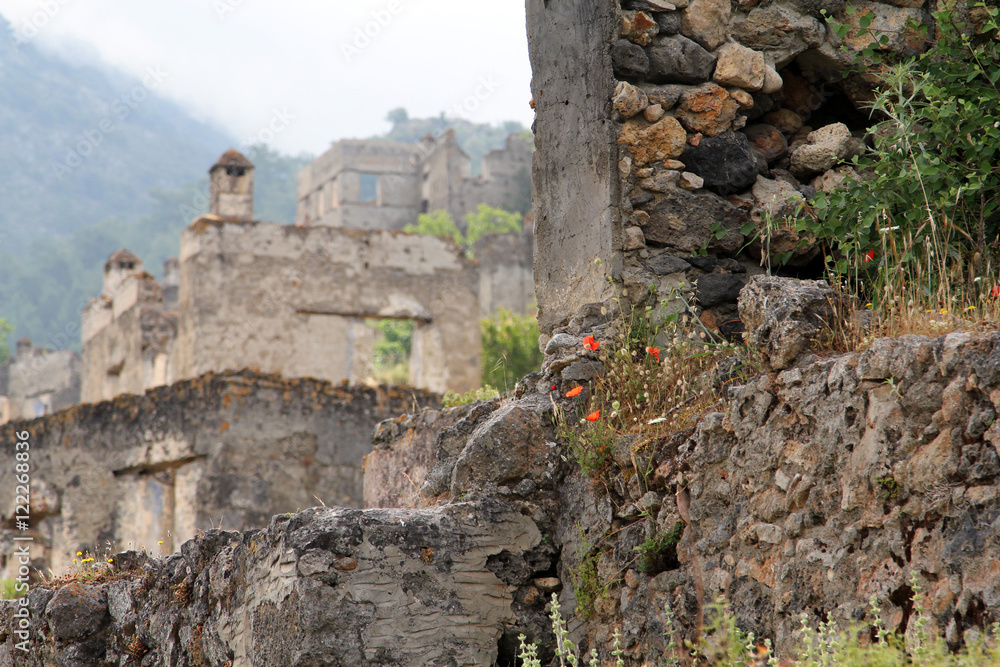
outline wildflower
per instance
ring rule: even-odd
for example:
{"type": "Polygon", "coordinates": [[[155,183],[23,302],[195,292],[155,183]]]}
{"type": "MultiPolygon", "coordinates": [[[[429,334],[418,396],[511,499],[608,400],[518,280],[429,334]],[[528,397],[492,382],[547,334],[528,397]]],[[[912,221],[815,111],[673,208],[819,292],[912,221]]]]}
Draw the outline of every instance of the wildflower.
{"type": "Polygon", "coordinates": [[[591,422],[595,421],[599,419],[601,415],[601,410],[597,410],[587,415],[586,419],[591,422]]]}
{"type": "Polygon", "coordinates": [[[82,556],[83,554],[83,552],[81,551],[79,551],[75,554],[78,556],[82,556]]]}
{"type": "Polygon", "coordinates": [[[645,351],[655,357],[657,363],[660,363],[660,358],[659,356],[661,349],[650,346],[647,346],[645,351]]]}
{"type": "Polygon", "coordinates": [[[990,296],[996,298],[996,297],[1000,297],[1000,285],[996,285],[998,286],[995,286],[991,289],[990,296]]]}
{"type": "Polygon", "coordinates": [[[583,347],[587,349],[592,351],[596,351],[600,345],[599,341],[595,340],[593,336],[589,335],[583,339],[583,347]]]}
{"type": "Polygon", "coordinates": [[[556,391],[557,389],[557,385],[554,384],[550,386],[552,391],[556,391]]]}
{"type": "Polygon", "coordinates": [[[113,558],[108,558],[107,561],[109,564],[113,564],[113,558]]]}
{"type": "Polygon", "coordinates": [[[863,263],[865,263],[873,261],[875,256],[874,249],[871,249],[865,254],[863,259],[863,263]]]}
{"type": "Polygon", "coordinates": [[[566,397],[576,397],[582,392],[583,388],[582,386],[578,386],[566,393],[566,397]]]}
{"type": "Polygon", "coordinates": [[[163,540],[159,540],[157,543],[157,545],[161,545],[163,544],[163,540]]]}
{"type": "Polygon", "coordinates": [[[939,312],[941,313],[939,314],[947,314],[948,312],[949,311],[945,308],[941,308],[939,312]]]}

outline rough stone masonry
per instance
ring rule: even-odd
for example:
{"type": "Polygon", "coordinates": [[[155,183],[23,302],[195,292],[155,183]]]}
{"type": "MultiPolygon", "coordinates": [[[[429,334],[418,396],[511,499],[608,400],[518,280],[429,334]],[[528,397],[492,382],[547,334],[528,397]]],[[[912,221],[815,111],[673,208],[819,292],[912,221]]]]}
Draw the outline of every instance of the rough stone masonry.
{"type": "MultiPolygon", "coordinates": [[[[932,628],[957,647],[1000,617],[1000,430],[1000,335],[993,333],[877,340],[867,351],[817,359],[796,345],[811,316],[796,305],[811,300],[795,282],[773,285],[752,276],[755,259],[740,255],[743,222],[818,186],[812,175],[833,181],[840,162],[856,148],[854,121],[829,120],[858,94],[852,86],[829,87],[839,67],[833,40],[819,21],[821,8],[853,21],[840,0],[733,4],[720,0],[527,1],[535,105],[536,281],[548,359],[542,373],[526,378],[512,397],[449,412],[428,412],[381,425],[365,479],[410,480],[365,496],[389,509],[322,509],[274,518],[267,529],[237,534],[209,530],[163,561],[130,554],[116,556],[109,579],[31,591],[30,656],[16,652],[16,605],[3,605],[0,660],[14,664],[281,665],[511,665],[521,631],[542,644],[543,658],[551,657],[551,634],[545,618],[547,596],[558,590],[567,609],[574,609],[584,567],[602,585],[590,618],[572,617],[572,636],[609,659],[610,631],[622,628],[629,665],[655,664],[664,654],[664,603],[669,602],[686,637],[707,601],[726,594],[742,628],[773,639],[780,653],[795,639],[800,615],[811,621],[865,621],[869,596],[877,595],[890,630],[913,634],[911,575],[927,591],[932,628]],[[661,299],[686,285],[694,291],[703,321],[725,333],[742,293],[744,323],[774,323],[753,342],[768,353],[769,371],[731,389],[728,402],[687,431],[654,443],[615,443],[617,472],[600,487],[581,475],[556,440],[550,418],[564,385],[594,372],[580,346],[583,335],[606,333],[610,316],[648,292],[661,299]],[[680,527],[673,554],[641,572],[635,551],[647,538],[680,527]]],[[[924,20],[923,9],[853,0],[887,30],[909,15],[924,20]]],[[[920,47],[899,30],[889,48],[904,52],[920,47]]],[[[845,43],[857,51],[865,36],[854,34],[845,43]]]]}

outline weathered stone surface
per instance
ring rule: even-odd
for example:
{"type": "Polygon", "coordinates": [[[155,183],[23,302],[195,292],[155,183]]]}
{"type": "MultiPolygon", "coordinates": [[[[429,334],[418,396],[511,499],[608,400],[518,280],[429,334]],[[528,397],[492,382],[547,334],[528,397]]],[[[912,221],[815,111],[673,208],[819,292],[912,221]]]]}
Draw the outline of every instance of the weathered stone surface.
{"type": "Polygon", "coordinates": [[[686,92],[682,95],[675,114],[678,119],[689,131],[702,133],[710,137],[719,135],[730,129],[740,106],[725,89],[713,83],[708,83],[686,92]]]}
{"type": "Polygon", "coordinates": [[[661,35],[674,35],[680,32],[681,28],[681,23],[680,16],[675,12],[662,12],[654,15],[659,26],[661,35]]]}
{"type": "Polygon", "coordinates": [[[741,111],[748,111],[753,109],[755,104],[753,95],[739,88],[728,88],[727,90],[733,100],[737,102],[741,111]]]}
{"type": "Polygon", "coordinates": [[[794,175],[808,175],[827,171],[835,166],[838,162],[846,157],[849,147],[851,136],[850,130],[842,123],[835,123],[809,133],[806,144],[798,146],[791,153],[791,164],[790,169],[794,175]]]}
{"type": "Polygon", "coordinates": [[[621,18],[622,22],[621,29],[621,36],[632,42],[646,47],[659,32],[659,27],[656,21],[648,14],[642,11],[623,11],[621,18]]]}
{"type": "Polygon", "coordinates": [[[662,193],[672,189],[678,185],[682,174],[678,171],[670,169],[655,169],[649,177],[641,179],[637,184],[642,188],[651,192],[657,192],[662,193]]]}
{"type": "Polygon", "coordinates": [[[683,258],[664,253],[660,253],[642,261],[642,264],[653,273],[660,276],[686,272],[692,265],[683,258]]]}
{"type": "Polygon", "coordinates": [[[684,252],[693,252],[705,246],[709,249],[730,253],[738,249],[742,243],[743,237],[738,230],[747,220],[746,214],[720,197],[708,192],[691,193],[677,188],[663,196],[647,210],[651,218],[644,229],[647,244],[672,248],[684,252]],[[728,232],[719,240],[711,230],[717,222],[728,232]]]}
{"type": "Polygon", "coordinates": [[[646,51],[648,58],[648,79],[654,83],[677,83],[696,84],[710,79],[717,59],[697,43],[681,35],[665,37],[657,37],[646,51]]]}
{"type": "Polygon", "coordinates": [[[765,73],[764,82],[761,89],[761,92],[768,95],[775,93],[781,90],[783,86],[783,77],[772,67],[769,65],[765,67],[765,73]]]}
{"type": "Polygon", "coordinates": [[[696,278],[696,296],[700,305],[706,309],[724,303],[736,303],[742,289],[746,283],[745,278],[733,274],[717,273],[712,273],[696,278]]]}
{"type": "Polygon", "coordinates": [[[910,55],[922,51],[928,43],[929,37],[907,27],[908,23],[925,24],[930,22],[927,14],[916,5],[908,6],[894,6],[868,0],[851,0],[845,7],[845,11],[837,13],[837,20],[852,28],[842,40],[832,36],[831,41],[834,47],[838,47],[842,44],[852,51],[859,53],[884,34],[889,38],[887,43],[883,45],[875,44],[876,49],[885,51],[900,52],[910,55]],[[870,14],[874,16],[867,30],[860,29],[861,18],[870,14]],[[847,13],[847,7],[853,8],[853,12],[847,13]]]}
{"type": "Polygon", "coordinates": [[[799,54],[811,48],[817,48],[826,40],[826,30],[822,23],[814,16],[802,13],[788,3],[776,2],[752,8],[747,15],[734,15],[732,22],[732,36],[746,46],[761,52],[768,58],[768,62],[779,68],[785,67],[789,63],[799,54]]]}
{"type": "Polygon", "coordinates": [[[664,116],[665,112],[662,106],[658,104],[652,104],[647,106],[643,113],[646,120],[651,123],[655,123],[664,116]]]}
{"type": "MultiPolygon", "coordinates": [[[[119,583],[87,587],[89,617],[80,616],[79,602],[61,603],[74,597],[73,587],[60,589],[45,609],[33,618],[30,661],[19,657],[14,664],[135,664],[129,654],[142,656],[143,664],[377,665],[493,664],[503,626],[515,623],[514,592],[533,578],[523,556],[542,541],[534,521],[509,507],[487,504],[456,504],[432,510],[382,510],[312,509],[291,517],[277,516],[266,530],[241,534],[213,531],[185,544],[182,553],[151,563],[148,579],[138,574],[119,583]],[[118,597],[125,617],[115,619],[96,647],[109,662],[76,662],[71,656],[96,653],[82,634],[110,621],[106,597],[118,597]],[[44,626],[67,629],[56,643],[42,639],[44,626]],[[333,562],[348,559],[357,564],[353,569],[335,568],[333,562]]],[[[0,607],[6,634],[15,602],[0,607]]],[[[0,661],[12,659],[10,644],[0,646],[0,661]]]]}
{"type": "Polygon", "coordinates": [[[705,187],[720,195],[726,195],[743,191],[753,184],[758,174],[758,165],[745,135],[737,132],[728,132],[716,137],[705,137],[698,146],[689,146],[681,156],[681,160],[687,165],[688,169],[704,179],[705,187]]]}
{"type": "Polygon", "coordinates": [[[688,190],[696,190],[701,189],[704,185],[704,179],[698,175],[685,171],[680,174],[678,185],[682,188],[688,190]]]}
{"type": "Polygon", "coordinates": [[[796,213],[799,205],[803,202],[803,197],[794,187],[785,181],[769,179],[762,176],[758,176],[752,188],[752,194],[755,206],[752,215],[761,220],[767,217],[774,221],[796,213]]]}
{"type": "MultiPolygon", "coordinates": [[[[33,566],[63,572],[82,549],[101,554],[108,540],[169,554],[197,533],[220,523],[239,530],[264,527],[274,514],[312,505],[317,495],[330,504],[358,507],[363,503],[361,458],[371,450],[371,434],[377,423],[412,409],[414,401],[430,408],[440,403],[437,395],[414,389],[345,386],[313,379],[292,379],[248,371],[213,374],[148,391],[145,395],[122,395],[112,401],[84,405],[40,419],[0,425],[0,437],[14,443],[14,432],[27,431],[31,437],[33,474],[48,495],[59,497],[58,505],[49,504],[49,515],[33,514],[33,525],[45,539],[37,538],[33,566]]],[[[16,508],[14,484],[0,487],[0,510],[8,514],[16,508]]]]}
{"type": "Polygon", "coordinates": [[[803,122],[802,117],[790,109],[784,108],[766,113],[762,116],[762,120],[766,123],[772,125],[787,137],[791,137],[803,127],[803,122]]]}
{"type": "Polygon", "coordinates": [[[821,192],[829,192],[838,187],[847,179],[856,181],[860,181],[860,176],[850,165],[843,165],[834,169],[827,171],[813,179],[811,183],[812,187],[821,192]]]}
{"type": "Polygon", "coordinates": [[[787,141],[782,133],[772,125],[763,123],[749,126],[743,131],[753,148],[757,150],[762,157],[770,163],[784,156],[787,150],[787,141]]]}
{"type": "MultiPolygon", "coordinates": [[[[451,440],[458,440],[469,435],[469,431],[455,433],[456,426],[473,412],[473,405],[439,410],[429,410],[380,422],[374,430],[372,451],[363,457],[363,470],[364,508],[416,508],[424,506],[418,492],[441,454],[448,448],[451,440]],[[446,431],[451,438],[441,438],[446,431]]],[[[446,455],[455,456],[458,450],[446,455]]]]}
{"type": "Polygon", "coordinates": [[[643,84],[639,86],[646,94],[650,104],[661,106],[665,111],[672,109],[685,91],[685,86],[671,84],[663,85],[643,84]]]}
{"type": "Polygon", "coordinates": [[[739,313],[749,335],[748,343],[758,349],[766,365],[775,370],[790,368],[810,347],[817,336],[824,332],[829,332],[842,325],[853,302],[843,294],[834,290],[824,281],[805,281],[769,276],[754,276],[741,292],[739,302],[739,313]]]}
{"type": "Polygon", "coordinates": [[[713,77],[714,81],[720,84],[730,86],[737,86],[749,90],[756,90],[761,88],[764,83],[766,65],[762,53],[754,50],[735,42],[728,42],[716,51],[717,63],[713,77]]]}
{"type": "Polygon", "coordinates": [[[624,230],[624,250],[628,251],[641,249],[641,248],[645,247],[645,241],[642,229],[639,227],[632,226],[634,227],[629,227],[624,230]]]}
{"type": "Polygon", "coordinates": [[[631,117],[643,112],[648,105],[648,100],[644,92],[631,84],[623,81],[619,83],[615,90],[614,97],[612,101],[614,109],[627,118],[631,117]]]}
{"type": "Polygon", "coordinates": [[[683,152],[687,134],[677,119],[671,116],[665,116],[659,121],[651,125],[640,119],[631,119],[624,124],[618,142],[626,147],[632,156],[635,165],[641,167],[655,162],[677,157],[683,152]]]}
{"type": "Polygon", "coordinates": [[[707,50],[712,51],[725,42],[729,33],[728,26],[731,9],[729,0],[690,0],[688,7],[680,12],[681,16],[681,32],[686,36],[696,41],[707,50]]]}
{"type": "MultiPolygon", "coordinates": [[[[642,48],[626,40],[613,40],[618,30],[618,8],[611,3],[596,3],[585,6],[529,0],[526,5],[529,56],[533,71],[531,90],[535,105],[534,139],[536,148],[532,179],[535,244],[535,285],[541,334],[550,336],[554,328],[561,326],[584,304],[600,302],[612,294],[608,278],[617,263],[614,258],[618,245],[611,228],[620,222],[621,185],[617,177],[620,147],[616,145],[618,129],[608,117],[609,103],[616,85],[611,59],[615,59],[617,72],[624,51],[640,60],[647,58],[642,48]]],[[[641,76],[641,71],[619,77],[641,76]]]]}
{"type": "Polygon", "coordinates": [[[643,48],[626,39],[619,39],[611,47],[612,61],[615,75],[621,78],[644,78],[649,70],[649,59],[643,48]]]}

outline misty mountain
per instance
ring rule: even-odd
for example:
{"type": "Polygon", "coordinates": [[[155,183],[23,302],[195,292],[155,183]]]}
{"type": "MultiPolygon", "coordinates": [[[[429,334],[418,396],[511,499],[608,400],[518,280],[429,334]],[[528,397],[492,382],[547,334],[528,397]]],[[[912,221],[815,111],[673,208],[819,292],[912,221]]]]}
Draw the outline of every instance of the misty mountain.
{"type": "Polygon", "coordinates": [[[156,90],[170,75],[165,69],[150,67],[140,80],[91,65],[74,65],[41,49],[31,42],[16,44],[9,21],[0,16],[0,230],[0,241],[4,246],[18,248],[39,237],[68,237],[72,232],[111,217],[125,218],[147,214],[153,203],[149,191],[179,187],[198,179],[222,152],[236,143],[231,136],[191,117],[185,110],[157,95],[156,90]]]}

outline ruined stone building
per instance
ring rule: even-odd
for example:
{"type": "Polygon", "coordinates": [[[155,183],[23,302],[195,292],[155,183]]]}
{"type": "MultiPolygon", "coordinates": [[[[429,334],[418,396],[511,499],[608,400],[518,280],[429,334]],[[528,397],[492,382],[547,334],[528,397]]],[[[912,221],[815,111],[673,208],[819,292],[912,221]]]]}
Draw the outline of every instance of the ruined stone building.
{"type": "Polygon", "coordinates": [[[462,225],[464,217],[482,203],[508,210],[527,210],[531,200],[530,179],[533,145],[531,136],[509,135],[504,148],[491,151],[484,157],[481,174],[472,178],[470,160],[458,144],[452,129],[437,138],[429,135],[416,144],[383,140],[341,140],[300,172],[296,224],[303,226],[323,225],[337,227],[398,230],[416,222],[418,214],[439,210],[446,210],[458,225],[462,225]]]}
{"type": "Polygon", "coordinates": [[[12,420],[29,419],[53,413],[75,404],[79,401],[81,382],[81,356],[70,350],[53,350],[34,347],[30,338],[17,341],[15,352],[7,362],[0,365],[0,424],[12,420]]]}
{"type": "MultiPolygon", "coordinates": [[[[253,220],[253,165],[236,151],[228,151],[211,170],[211,214],[194,221],[182,234],[179,260],[168,260],[163,286],[142,270],[142,262],[127,250],[114,253],[106,263],[102,295],[90,303],[83,313],[83,403],[104,400],[216,371],[249,367],[286,376],[362,382],[371,376],[375,335],[369,320],[401,319],[415,322],[410,365],[410,384],[435,391],[467,391],[479,386],[479,273],[476,265],[448,240],[416,236],[380,229],[284,225],[253,220]]],[[[498,290],[497,301],[514,299],[498,290]]]]}
{"type": "MultiPolygon", "coordinates": [[[[858,147],[856,117],[846,107],[865,83],[840,74],[871,34],[857,29],[842,40],[822,24],[822,9],[858,29],[864,11],[874,13],[891,53],[922,48],[901,31],[907,17],[931,25],[920,0],[905,6],[857,0],[827,3],[731,3],[728,0],[617,0],[579,3],[527,0],[537,151],[533,173],[536,227],[535,271],[547,360],[512,396],[380,422],[366,457],[361,508],[313,507],[296,513],[308,491],[340,489],[326,497],[342,499],[357,491],[361,473],[349,423],[366,423],[419,398],[248,373],[211,375],[1,428],[0,440],[26,430],[37,448],[42,516],[37,542],[55,546],[49,562],[67,563],[69,544],[94,545],[95,536],[144,540],[186,535],[223,516],[223,530],[209,530],[184,544],[179,554],[153,561],[138,552],[112,557],[113,578],[31,591],[30,633],[40,656],[27,664],[516,665],[518,637],[540,643],[543,662],[552,658],[551,594],[558,592],[573,642],[631,666],[686,659],[710,607],[721,596],[741,629],[770,641],[781,661],[793,657],[810,627],[835,622],[840,631],[862,622],[873,634],[883,628],[909,643],[920,632],[943,637],[952,650],[982,639],[1000,615],[1000,332],[955,332],[939,337],[879,338],[864,350],[817,357],[790,340],[806,334],[803,318],[832,313],[830,287],[821,282],[753,275],[768,253],[797,250],[792,228],[773,230],[775,247],[761,248],[742,232],[748,222],[763,224],[769,210],[832,184],[858,147]],[[754,334],[747,341],[766,360],[756,377],[741,377],[684,431],[631,433],[611,440],[605,468],[594,479],[553,424],[559,413],[579,414],[587,394],[567,394],[601,373],[601,356],[618,341],[614,313],[622,307],[667,304],[731,335],[738,311],[754,334]],[[242,533],[227,529],[257,522],[282,505],[264,529],[242,533]],[[872,628],[871,599],[878,601],[881,626],[872,628]],[[612,630],[620,630],[622,654],[613,654],[612,630]],[[596,335],[602,349],[581,346],[596,335]]],[[[337,267],[336,260],[352,254],[341,279],[365,281],[364,260],[381,258],[398,277],[410,274],[385,259],[412,246],[395,245],[393,232],[199,219],[186,232],[181,256],[177,343],[192,368],[204,337],[204,357],[227,358],[219,340],[232,335],[244,353],[258,352],[257,319],[238,331],[241,313],[260,311],[296,321],[287,340],[267,328],[259,336],[281,344],[311,340],[312,314],[341,334],[355,324],[312,268],[337,267]],[[213,274],[213,291],[232,295],[232,307],[192,292],[201,272],[213,274]],[[259,280],[286,301],[256,302],[259,280]]],[[[16,601],[0,603],[0,661],[13,662],[16,601]]],[[[358,286],[350,292],[364,305],[417,318],[405,294],[389,304],[358,286]]],[[[442,246],[427,246],[426,274],[449,279],[442,246]]],[[[795,260],[804,271],[812,261],[807,247],[795,260]]],[[[0,484],[10,508],[13,484],[0,484]]]]}

